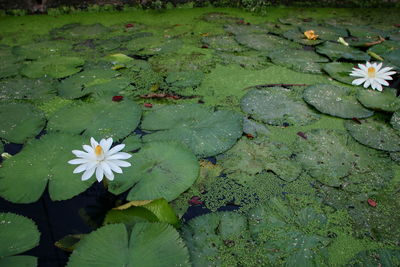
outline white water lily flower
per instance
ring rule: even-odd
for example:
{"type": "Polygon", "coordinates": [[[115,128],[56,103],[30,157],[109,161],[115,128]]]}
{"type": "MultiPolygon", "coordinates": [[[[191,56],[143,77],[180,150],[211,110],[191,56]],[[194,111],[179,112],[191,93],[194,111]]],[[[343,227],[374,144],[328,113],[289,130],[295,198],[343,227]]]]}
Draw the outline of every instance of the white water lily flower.
{"type": "Polygon", "coordinates": [[[353,70],[350,74],[350,76],[361,77],[354,80],[352,82],[353,85],[359,85],[363,84],[364,88],[368,88],[370,85],[374,90],[382,91],[382,85],[387,86],[390,84],[386,80],[392,80],[392,77],[390,75],[397,73],[394,71],[389,71],[393,69],[390,67],[381,68],[383,63],[374,63],[366,62],[366,64],[358,64],[359,69],[354,67],[353,70]]]}
{"type": "Polygon", "coordinates": [[[68,161],[69,164],[79,164],[79,166],[74,169],[73,173],[79,173],[84,172],[81,178],[84,181],[92,177],[95,172],[97,182],[101,182],[104,175],[109,180],[114,180],[114,172],[118,173],[122,173],[122,169],[119,167],[128,167],[132,164],[123,160],[131,157],[131,155],[124,152],[120,152],[125,146],[124,144],[120,144],[111,148],[113,142],[113,138],[103,139],[98,143],[93,137],[90,139],[91,145],[82,145],[85,151],[77,150],[71,151],[79,158],[68,161]]]}

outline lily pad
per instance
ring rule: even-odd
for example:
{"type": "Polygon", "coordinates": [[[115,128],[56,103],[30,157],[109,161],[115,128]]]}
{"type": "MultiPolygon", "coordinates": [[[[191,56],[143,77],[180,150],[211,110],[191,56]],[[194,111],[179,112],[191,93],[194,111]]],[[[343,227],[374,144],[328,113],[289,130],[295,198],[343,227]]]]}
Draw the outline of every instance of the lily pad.
{"type": "Polygon", "coordinates": [[[240,52],[246,50],[243,46],[239,45],[232,36],[221,35],[217,35],[215,36],[209,36],[203,37],[201,41],[209,47],[218,51],[233,52],[240,52]]]}
{"type": "Polygon", "coordinates": [[[73,45],[67,42],[57,41],[43,41],[45,42],[32,43],[24,45],[18,46],[13,47],[12,52],[16,55],[22,58],[27,59],[37,59],[42,57],[46,57],[56,55],[60,56],[67,51],[71,51],[73,45]]]}
{"type": "Polygon", "coordinates": [[[300,31],[304,33],[304,32],[309,30],[313,30],[318,37],[318,38],[322,40],[335,41],[340,37],[344,37],[348,36],[347,30],[343,28],[332,26],[326,26],[312,25],[308,25],[306,26],[302,26],[300,27],[300,31]]]}
{"type": "Polygon", "coordinates": [[[141,148],[142,144],[141,138],[140,136],[135,134],[132,134],[130,135],[124,139],[122,143],[125,144],[125,151],[133,151],[141,148]]]}
{"type": "Polygon", "coordinates": [[[396,89],[389,88],[385,88],[382,92],[371,90],[360,90],[357,95],[357,99],[366,107],[374,110],[390,112],[394,112],[400,109],[400,98],[396,96],[396,89]]]}
{"type": "Polygon", "coordinates": [[[400,266],[400,254],[399,250],[395,249],[377,249],[373,250],[363,251],[357,254],[355,258],[354,258],[349,262],[349,266],[362,267],[360,266],[366,267],[370,267],[379,266],[383,267],[400,266]]]}
{"type": "Polygon", "coordinates": [[[329,76],[338,81],[351,85],[353,80],[355,78],[349,75],[351,73],[352,69],[355,65],[351,63],[339,62],[333,62],[331,63],[327,63],[323,68],[323,69],[329,76]]]}
{"type": "Polygon", "coordinates": [[[323,183],[332,186],[339,186],[342,182],[340,179],[350,174],[353,164],[357,160],[357,156],[347,147],[347,138],[345,132],[341,132],[332,130],[320,130],[316,129],[305,133],[306,140],[302,139],[295,143],[297,147],[296,159],[311,176],[323,183]]]}
{"type": "Polygon", "coordinates": [[[128,160],[133,165],[126,169],[121,177],[109,183],[109,190],[115,194],[119,194],[133,187],[130,191],[127,197],[128,200],[150,200],[160,198],[164,198],[168,201],[175,199],[192,185],[197,178],[199,173],[199,165],[194,154],[190,151],[176,143],[156,142],[152,142],[143,146],[140,151],[128,160]]]}
{"type": "Polygon", "coordinates": [[[79,98],[86,95],[91,94],[102,94],[106,93],[109,95],[113,95],[118,94],[118,92],[124,89],[130,85],[130,80],[121,77],[117,78],[121,74],[118,72],[113,70],[105,69],[92,69],[83,71],[61,81],[61,82],[58,88],[58,92],[60,96],[68,99],[79,98]]]}
{"type": "Polygon", "coordinates": [[[109,101],[103,100],[91,103],[76,102],[60,109],[52,115],[49,119],[47,127],[48,131],[60,131],[64,133],[78,134],[83,133],[84,136],[91,137],[98,139],[108,137],[112,137],[115,139],[119,139],[128,135],[138,126],[141,115],[141,108],[135,103],[128,100],[124,100],[121,102],[114,102],[110,99],[109,101]]]}
{"type": "Polygon", "coordinates": [[[0,50],[0,58],[2,59],[2,63],[0,65],[0,78],[4,78],[14,76],[18,74],[21,67],[20,60],[19,58],[12,54],[11,49],[12,48],[6,47],[1,47],[0,50]]]}
{"type": "Polygon", "coordinates": [[[248,51],[240,53],[235,53],[219,52],[214,54],[217,58],[217,62],[223,65],[237,64],[244,68],[249,69],[265,69],[269,64],[266,55],[265,56],[263,52],[256,51],[252,50],[254,51],[248,51]]]}
{"type": "Polygon", "coordinates": [[[84,237],[77,245],[69,259],[67,267],[79,267],[83,266],[90,267],[129,266],[158,267],[166,266],[190,266],[188,251],[178,233],[172,226],[162,223],[137,223],[129,233],[123,224],[113,224],[104,226],[84,237]]]}
{"type": "Polygon", "coordinates": [[[274,51],[279,48],[283,49],[284,48],[293,48],[291,49],[301,48],[300,45],[279,37],[273,35],[263,34],[245,34],[241,35],[238,35],[235,37],[237,42],[243,45],[256,50],[270,52],[274,51]]]}
{"type": "Polygon", "coordinates": [[[175,141],[183,143],[187,146],[199,157],[203,157],[214,156],[227,150],[233,146],[238,138],[242,135],[242,116],[238,113],[233,111],[223,110],[215,111],[211,108],[204,107],[201,105],[193,104],[191,105],[172,105],[166,106],[152,112],[145,114],[141,125],[142,130],[156,131],[156,132],[143,136],[143,141],[147,142],[156,141],[175,141]]]}
{"type": "Polygon", "coordinates": [[[183,42],[179,39],[168,38],[155,36],[144,36],[146,37],[135,38],[127,43],[126,48],[129,50],[133,51],[138,54],[143,55],[149,55],[169,53],[173,53],[180,49],[183,44],[183,42]]]}
{"type": "Polygon", "coordinates": [[[224,26],[224,30],[228,33],[230,33],[236,35],[253,33],[258,34],[267,34],[270,30],[270,28],[272,28],[277,24],[266,24],[268,23],[262,24],[253,24],[249,25],[243,24],[233,23],[235,24],[228,24],[224,26]]]}
{"type": "Polygon", "coordinates": [[[323,42],[325,41],[321,39],[311,40],[307,39],[303,32],[296,28],[297,29],[292,29],[285,32],[281,35],[287,39],[303,45],[314,46],[323,42]]]}
{"type": "Polygon", "coordinates": [[[314,112],[298,97],[294,93],[287,89],[280,87],[272,87],[264,90],[254,89],[247,92],[245,96],[241,99],[241,107],[244,112],[250,115],[255,119],[271,125],[283,125],[284,123],[290,125],[306,125],[314,122],[319,119],[319,115],[314,112]]]}
{"type": "Polygon", "coordinates": [[[21,74],[29,78],[41,78],[45,77],[56,78],[63,78],[69,76],[78,72],[81,70],[81,66],[84,64],[84,60],[76,57],[52,56],[54,57],[41,58],[37,61],[33,61],[32,63],[27,63],[21,70],[21,74]]]}
{"type": "Polygon", "coordinates": [[[182,71],[180,72],[170,72],[166,78],[165,81],[172,86],[183,88],[181,87],[194,87],[199,86],[204,77],[204,73],[200,71],[182,71]]]}
{"type": "Polygon", "coordinates": [[[393,128],[399,131],[400,131],[400,111],[398,111],[394,113],[391,118],[390,122],[393,128]]]}
{"type": "Polygon", "coordinates": [[[321,112],[323,113],[342,118],[364,118],[372,116],[375,113],[363,107],[357,100],[354,91],[350,88],[331,85],[325,84],[320,84],[318,85],[314,85],[306,88],[303,94],[304,100],[309,104],[313,106],[321,112]]]}
{"type": "Polygon", "coordinates": [[[338,43],[328,42],[324,42],[323,44],[316,47],[316,52],[320,54],[326,55],[328,57],[332,60],[335,61],[339,59],[344,59],[354,61],[366,61],[370,60],[370,56],[366,53],[358,49],[351,47],[346,46],[338,43]]]}
{"type": "Polygon", "coordinates": [[[0,103],[0,124],[1,128],[0,133],[0,137],[5,139],[10,142],[19,143],[24,143],[27,139],[32,138],[38,134],[44,128],[46,121],[43,113],[32,105],[23,103],[0,103]]]}
{"type": "Polygon", "coordinates": [[[86,142],[81,136],[72,136],[60,134],[47,134],[38,140],[33,140],[26,144],[21,152],[3,162],[3,166],[0,170],[0,196],[14,203],[33,203],[39,199],[48,184],[50,196],[51,200],[65,200],[73,197],[84,191],[91,185],[92,181],[83,182],[78,174],[73,174],[74,166],[66,163],[73,158],[72,150],[80,148],[86,142]],[[18,183],[14,182],[18,179],[18,183]]]}
{"type": "Polygon", "coordinates": [[[392,152],[400,151],[400,133],[381,120],[375,119],[370,119],[366,120],[360,120],[361,124],[354,121],[346,121],[345,126],[352,137],[356,140],[362,144],[375,149],[387,151],[392,152]]]}
{"type": "Polygon", "coordinates": [[[58,38],[79,39],[85,39],[83,38],[90,39],[97,38],[101,36],[110,32],[110,29],[106,27],[99,23],[94,24],[90,25],[82,25],[78,23],[74,23],[70,24],[67,24],[59,28],[54,28],[56,29],[51,30],[50,34],[52,35],[54,39],[58,38]]]}
{"type": "Polygon", "coordinates": [[[384,56],[384,60],[388,62],[390,64],[391,64],[398,68],[396,69],[399,70],[400,68],[400,49],[396,49],[383,55],[384,56]]]}
{"type": "Polygon", "coordinates": [[[56,91],[55,87],[56,81],[49,79],[32,79],[24,78],[18,77],[20,78],[6,79],[0,81],[0,100],[27,100],[27,99],[31,100],[48,99],[53,97],[56,95],[56,91]]]}
{"type": "Polygon", "coordinates": [[[322,73],[322,65],[318,63],[326,62],[330,62],[327,58],[320,56],[312,51],[298,50],[292,49],[288,50],[285,49],[281,50],[277,50],[272,52],[267,55],[271,60],[275,64],[290,68],[296,71],[310,73],[322,73]]]}

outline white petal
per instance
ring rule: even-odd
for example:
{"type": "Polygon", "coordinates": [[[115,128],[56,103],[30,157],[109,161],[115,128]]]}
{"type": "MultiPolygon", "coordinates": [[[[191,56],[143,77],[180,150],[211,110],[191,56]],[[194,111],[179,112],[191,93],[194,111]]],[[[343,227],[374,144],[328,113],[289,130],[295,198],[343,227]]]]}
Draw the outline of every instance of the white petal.
{"type": "Polygon", "coordinates": [[[393,69],[392,67],[387,67],[383,68],[376,73],[381,74],[389,71],[393,69]]]}
{"type": "Polygon", "coordinates": [[[366,77],[367,75],[367,74],[359,72],[353,72],[349,74],[350,76],[361,77],[366,77]]]}
{"type": "Polygon", "coordinates": [[[67,162],[70,164],[81,164],[86,163],[90,160],[82,158],[77,158],[79,159],[74,159],[67,162]]]}
{"type": "Polygon", "coordinates": [[[125,144],[118,144],[120,145],[115,146],[111,149],[108,151],[107,155],[110,156],[122,150],[125,146],[125,144]]]}
{"type": "Polygon", "coordinates": [[[92,148],[94,149],[98,144],[98,143],[92,136],[90,140],[92,148]]]}
{"type": "Polygon", "coordinates": [[[102,161],[104,162],[101,162],[100,164],[105,174],[108,174],[112,173],[112,172],[109,166],[106,162],[102,161]]]}
{"type": "Polygon", "coordinates": [[[379,91],[382,91],[383,87],[382,89],[381,83],[380,85],[377,81],[373,80],[371,83],[372,88],[379,91]]]}
{"type": "Polygon", "coordinates": [[[94,166],[93,168],[87,169],[84,173],[81,178],[82,181],[85,181],[89,179],[93,175],[96,168],[94,166]]]}
{"type": "Polygon", "coordinates": [[[366,79],[366,80],[363,86],[365,87],[363,88],[368,88],[371,84],[371,79],[366,79]]]}
{"type": "Polygon", "coordinates": [[[387,80],[392,80],[394,79],[390,76],[380,75],[376,77],[382,79],[387,80]]]}
{"type": "Polygon", "coordinates": [[[389,84],[386,80],[379,78],[376,77],[375,80],[379,83],[385,86],[388,86],[389,84]]]}
{"type": "Polygon", "coordinates": [[[116,164],[112,161],[107,161],[107,163],[113,172],[120,173],[122,173],[123,172],[121,168],[116,164]]]}
{"type": "Polygon", "coordinates": [[[101,166],[97,166],[96,171],[96,179],[99,181],[97,182],[101,182],[103,178],[103,170],[101,166]]]}
{"type": "Polygon", "coordinates": [[[87,145],[83,145],[83,149],[87,152],[89,153],[93,152],[93,148],[91,146],[87,145]]]}
{"type": "Polygon", "coordinates": [[[113,163],[120,167],[130,167],[131,165],[130,163],[125,161],[119,160],[112,160],[112,164],[113,163]]]}
{"type": "Polygon", "coordinates": [[[365,82],[366,80],[366,78],[359,78],[352,81],[353,86],[354,85],[359,85],[365,82]]]}
{"type": "Polygon", "coordinates": [[[113,139],[111,138],[109,138],[105,140],[105,143],[104,141],[102,145],[100,142],[101,147],[102,146],[104,153],[105,154],[107,154],[111,147],[113,142],[113,139]]]}
{"type": "Polygon", "coordinates": [[[382,65],[382,62],[376,65],[376,72],[377,72],[381,69],[382,65]]]}
{"type": "Polygon", "coordinates": [[[87,165],[85,164],[81,164],[83,165],[80,165],[76,168],[74,169],[73,173],[80,173],[86,170],[87,170],[87,165]]]}
{"type": "Polygon", "coordinates": [[[78,157],[84,158],[88,158],[89,156],[89,154],[85,152],[78,150],[73,150],[72,153],[76,155],[78,157]]]}
{"type": "MultiPolygon", "coordinates": [[[[363,64],[358,64],[358,67],[365,72],[367,72],[368,66],[367,66],[363,64]]],[[[366,63],[369,64],[369,62],[366,63]]]]}
{"type": "Polygon", "coordinates": [[[394,71],[388,71],[390,72],[380,73],[378,74],[379,76],[384,75],[388,76],[396,74],[396,72],[394,71]]]}
{"type": "Polygon", "coordinates": [[[124,159],[128,159],[133,156],[132,155],[128,153],[124,152],[121,152],[117,153],[113,155],[107,157],[107,160],[115,160],[124,159]]]}
{"type": "Polygon", "coordinates": [[[114,180],[114,176],[113,172],[109,173],[109,174],[105,172],[105,175],[107,179],[111,181],[114,180]]]}

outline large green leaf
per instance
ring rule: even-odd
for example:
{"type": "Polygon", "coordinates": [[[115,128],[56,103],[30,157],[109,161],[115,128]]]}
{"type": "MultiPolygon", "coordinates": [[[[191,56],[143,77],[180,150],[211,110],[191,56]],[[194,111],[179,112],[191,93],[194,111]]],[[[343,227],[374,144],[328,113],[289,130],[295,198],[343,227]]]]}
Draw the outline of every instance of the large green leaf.
{"type": "Polygon", "coordinates": [[[31,79],[18,77],[18,78],[9,79],[5,79],[0,81],[0,100],[7,100],[14,99],[23,100],[30,99],[34,100],[43,99],[48,99],[54,97],[56,93],[55,87],[56,81],[49,79],[31,79]]]}
{"type": "Polygon", "coordinates": [[[234,37],[225,35],[217,35],[213,36],[209,36],[203,37],[201,41],[209,47],[218,51],[235,52],[240,52],[245,50],[247,49],[240,45],[235,41],[234,37]]]}
{"type": "Polygon", "coordinates": [[[322,65],[318,63],[330,61],[328,59],[315,53],[311,51],[299,50],[291,49],[287,50],[286,48],[281,50],[276,50],[268,54],[268,56],[271,60],[275,64],[287,67],[296,71],[310,73],[322,73],[322,65]]]}
{"type": "Polygon", "coordinates": [[[383,121],[378,119],[369,119],[367,120],[360,120],[361,124],[357,122],[353,121],[346,121],[345,126],[352,137],[360,143],[373,148],[380,150],[388,151],[393,152],[400,151],[400,132],[395,130],[389,125],[383,121]]]}
{"type": "Polygon", "coordinates": [[[79,134],[83,132],[85,136],[97,138],[113,137],[115,139],[119,139],[128,135],[136,128],[139,123],[141,115],[141,108],[134,102],[127,100],[120,102],[114,102],[109,99],[109,101],[104,100],[96,102],[90,103],[77,102],[60,109],[49,118],[48,126],[48,130],[53,131],[58,131],[68,133],[79,134]]]}
{"type": "Polygon", "coordinates": [[[8,47],[0,47],[0,57],[2,61],[0,65],[0,78],[4,78],[14,76],[18,74],[21,67],[20,60],[19,58],[12,54],[11,49],[8,47]]]}
{"type": "Polygon", "coordinates": [[[341,44],[330,42],[326,42],[316,47],[316,52],[325,55],[331,59],[332,60],[345,59],[353,61],[368,61],[371,57],[366,53],[358,49],[346,46],[341,44]]]}
{"type": "Polygon", "coordinates": [[[2,258],[0,258],[0,266],[9,267],[36,267],[37,265],[37,258],[33,256],[22,255],[20,256],[14,256],[2,258]]]}
{"type": "MultiPolygon", "coordinates": [[[[38,245],[39,243],[40,233],[37,227],[33,221],[23,216],[11,213],[0,213],[0,258],[14,255],[28,250],[38,245]]],[[[0,260],[0,266],[5,266],[7,265],[2,265],[0,260]]]]}
{"type": "Polygon", "coordinates": [[[305,25],[307,26],[302,26],[300,27],[300,31],[304,33],[306,31],[313,30],[316,35],[318,35],[318,38],[322,40],[336,41],[339,37],[344,37],[348,36],[347,30],[346,29],[333,26],[327,26],[329,25],[324,26],[316,25],[305,25]]]}
{"type": "Polygon", "coordinates": [[[74,166],[66,163],[75,157],[70,151],[78,149],[89,140],[84,141],[81,136],[72,136],[61,134],[48,134],[37,140],[33,140],[27,144],[21,152],[3,162],[3,166],[0,170],[0,196],[15,203],[31,203],[38,200],[49,182],[49,192],[52,200],[63,200],[68,199],[84,191],[91,185],[92,181],[82,182],[80,175],[73,174],[74,166]],[[18,179],[18,183],[14,182],[18,179]]]}
{"type": "Polygon", "coordinates": [[[70,257],[67,266],[70,267],[95,267],[124,266],[131,267],[135,266],[152,267],[175,266],[190,266],[188,259],[189,257],[188,252],[184,244],[176,230],[171,226],[161,223],[137,223],[133,228],[130,235],[123,224],[113,224],[104,226],[86,236],[80,241],[70,257]]]}
{"type": "Polygon", "coordinates": [[[273,35],[261,34],[242,34],[235,37],[237,42],[243,45],[253,49],[263,51],[270,52],[274,51],[278,48],[289,48],[293,49],[302,47],[300,45],[282,38],[273,35]]]}
{"type": "Polygon", "coordinates": [[[400,111],[398,111],[394,113],[393,114],[391,118],[390,122],[393,128],[399,131],[400,131],[400,111]]]}
{"type": "Polygon", "coordinates": [[[333,62],[331,63],[327,63],[323,68],[323,69],[329,76],[338,81],[348,84],[352,84],[352,82],[355,78],[349,75],[351,73],[352,69],[355,65],[351,63],[341,62],[333,62]]]}
{"type": "Polygon", "coordinates": [[[285,124],[292,125],[307,125],[319,119],[319,115],[312,111],[302,99],[293,92],[287,89],[280,87],[272,87],[270,88],[261,90],[257,89],[253,89],[247,92],[245,96],[241,99],[241,107],[244,112],[250,115],[255,119],[271,125],[281,125],[285,124]]]}
{"type": "Polygon", "coordinates": [[[400,109],[400,98],[396,96],[397,90],[390,88],[386,88],[381,92],[373,90],[360,90],[357,95],[357,99],[361,102],[361,104],[368,108],[380,111],[394,112],[400,109]]]}
{"type": "Polygon", "coordinates": [[[141,150],[128,160],[133,165],[126,169],[122,175],[117,179],[109,183],[109,189],[112,193],[117,194],[121,193],[133,187],[130,191],[127,197],[128,200],[151,200],[159,198],[164,198],[168,201],[175,199],[192,185],[199,175],[199,165],[194,154],[190,151],[176,143],[156,142],[150,142],[142,147],[141,150]]]}
{"type": "Polygon", "coordinates": [[[242,134],[242,116],[237,112],[225,110],[213,111],[213,109],[201,105],[193,104],[191,105],[173,105],[165,106],[152,112],[145,114],[141,126],[143,130],[157,131],[142,137],[145,142],[158,141],[167,141],[169,140],[181,142],[190,148],[197,156],[202,157],[214,156],[227,150],[234,145],[236,141],[242,134]]]}
{"type": "Polygon", "coordinates": [[[78,23],[70,23],[72,24],[67,24],[59,28],[54,29],[49,33],[55,38],[81,39],[87,38],[88,39],[93,38],[97,38],[108,33],[109,33],[110,29],[106,27],[99,23],[94,24],[90,25],[82,25],[78,23]]]}
{"type": "Polygon", "coordinates": [[[32,78],[41,78],[45,77],[58,78],[63,78],[69,76],[78,72],[81,70],[81,66],[84,64],[84,60],[76,57],[51,56],[53,57],[48,57],[39,59],[38,61],[34,61],[25,65],[21,70],[21,74],[27,77],[32,78]]]}
{"type": "Polygon", "coordinates": [[[13,47],[12,52],[16,55],[25,59],[37,59],[42,57],[46,57],[56,55],[61,55],[67,51],[71,50],[73,46],[69,43],[64,41],[43,41],[45,42],[34,43],[30,43],[25,45],[17,46],[13,47]]]}
{"type": "Polygon", "coordinates": [[[182,71],[178,72],[170,72],[166,78],[166,82],[172,86],[181,87],[195,87],[199,85],[203,79],[204,77],[204,73],[200,71],[182,71]]]}
{"type": "Polygon", "coordinates": [[[348,266],[359,267],[373,267],[377,266],[384,267],[400,266],[400,251],[397,249],[377,249],[373,250],[363,251],[357,254],[357,256],[350,261],[348,266]]]}
{"type": "Polygon", "coordinates": [[[135,38],[128,42],[126,46],[128,50],[134,51],[135,53],[143,55],[151,55],[158,54],[171,53],[175,52],[180,49],[183,44],[182,40],[178,39],[168,38],[156,36],[143,36],[145,37],[135,38]]]}
{"type": "Polygon", "coordinates": [[[283,36],[284,37],[290,40],[304,45],[313,46],[317,45],[325,41],[320,39],[312,40],[307,39],[303,32],[302,32],[297,28],[286,31],[282,34],[283,36]]]}
{"type": "Polygon", "coordinates": [[[0,103],[0,137],[5,139],[10,142],[19,143],[24,143],[26,140],[35,136],[42,130],[45,125],[46,121],[42,112],[33,106],[29,104],[23,103],[0,103]]]}
{"type": "Polygon", "coordinates": [[[313,106],[321,112],[323,113],[342,118],[363,118],[372,116],[374,112],[365,108],[358,102],[356,98],[355,93],[352,89],[345,87],[341,87],[332,85],[324,84],[320,84],[311,86],[305,89],[303,96],[304,100],[309,104],[313,106]]]}

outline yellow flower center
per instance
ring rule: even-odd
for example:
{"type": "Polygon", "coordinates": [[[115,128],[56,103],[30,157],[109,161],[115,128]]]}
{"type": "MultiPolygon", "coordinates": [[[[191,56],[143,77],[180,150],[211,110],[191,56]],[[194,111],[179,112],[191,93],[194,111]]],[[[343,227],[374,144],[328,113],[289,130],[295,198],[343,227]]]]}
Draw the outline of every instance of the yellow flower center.
{"type": "Polygon", "coordinates": [[[95,149],[95,153],[98,157],[99,156],[103,154],[103,150],[101,146],[99,145],[97,145],[95,149]]]}
{"type": "Polygon", "coordinates": [[[374,67],[369,67],[368,70],[368,77],[371,78],[375,78],[376,74],[376,71],[374,67]]]}
{"type": "Polygon", "coordinates": [[[314,30],[307,30],[309,31],[305,31],[304,34],[308,40],[316,40],[319,36],[320,35],[315,34],[314,30]]]}

